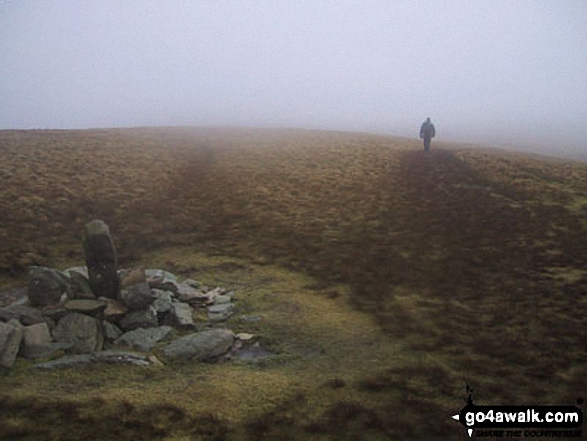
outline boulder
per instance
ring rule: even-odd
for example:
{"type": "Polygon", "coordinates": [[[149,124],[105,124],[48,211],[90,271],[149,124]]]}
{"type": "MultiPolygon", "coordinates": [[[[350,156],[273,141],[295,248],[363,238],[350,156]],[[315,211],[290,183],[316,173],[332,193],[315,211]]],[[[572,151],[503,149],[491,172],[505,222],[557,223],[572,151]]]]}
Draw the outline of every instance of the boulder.
{"type": "Polygon", "coordinates": [[[171,310],[163,317],[162,322],[164,324],[179,328],[185,329],[189,329],[194,328],[195,324],[193,320],[192,311],[191,307],[187,304],[178,302],[172,304],[171,310]]]}
{"type": "Polygon", "coordinates": [[[106,309],[107,305],[106,301],[100,300],[81,299],[77,300],[73,300],[67,301],[64,305],[67,310],[81,312],[90,315],[94,315],[106,309]]]}
{"type": "Polygon", "coordinates": [[[59,322],[53,333],[54,340],[58,342],[70,343],[73,345],[68,352],[80,354],[89,353],[94,351],[98,351],[102,349],[104,338],[100,322],[96,319],[80,313],[71,313],[59,321],[59,322]]]}
{"type": "Polygon", "coordinates": [[[84,226],[82,241],[86,263],[88,270],[90,283],[95,297],[104,297],[114,299],[118,298],[117,256],[113,241],[108,227],[102,220],[93,220],[84,226]]]}
{"type": "Polygon", "coordinates": [[[169,339],[173,335],[174,329],[168,326],[163,326],[159,327],[146,329],[140,328],[125,333],[117,339],[114,343],[117,346],[123,346],[143,352],[149,352],[155,345],[155,344],[163,340],[169,339]]]}
{"type": "Polygon", "coordinates": [[[40,306],[57,305],[65,298],[72,297],[74,288],[70,281],[59,271],[54,269],[42,267],[33,266],[29,268],[28,277],[28,296],[31,306],[40,306]]]}
{"type": "Polygon", "coordinates": [[[105,339],[108,341],[112,342],[119,338],[123,333],[118,326],[105,320],[102,323],[104,334],[105,339]]]}
{"type": "Polygon", "coordinates": [[[133,311],[144,310],[153,303],[156,298],[147,282],[142,282],[128,286],[120,290],[120,300],[129,310],[133,311]]]}
{"type": "Polygon", "coordinates": [[[234,335],[231,330],[221,329],[212,329],[214,330],[204,331],[187,335],[172,342],[163,349],[163,353],[166,357],[198,361],[209,361],[227,352],[232,346],[234,339],[234,335]]]}
{"type": "Polygon", "coordinates": [[[147,328],[154,327],[158,326],[158,320],[156,311],[153,306],[149,306],[149,307],[143,310],[131,312],[129,313],[119,321],[120,328],[125,331],[133,330],[139,328],[147,328]]]}
{"type": "Polygon", "coordinates": [[[223,321],[229,318],[233,313],[234,305],[230,303],[226,304],[215,305],[208,307],[208,317],[210,321],[216,322],[223,321]]]}
{"type": "Polygon", "coordinates": [[[16,359],[21,343],[23,332],[21,329],[10,324],[0,322],[0,366],[8,368],[12,367],[16,359]]]}
{"type": "Polygon", "coordinates": [[[18,320],[22,325],[27,326],[39,323],[46,323],[51,328],[55,327],[55,322],[45,315],[44,313],[37,309],[32,307],[21,305],[11,305],[0,309],[0,321],[7,322],[12,319],[18,320]]]}
{"type": "Polygon", "coordinates": [[[160,316],[172,310],[173,298],[172,293],[168,291],[164,291],[156,289],[152,289],[155,299],[152,305],[156,311],[159,317],[160,316]]]}
{"type": "Polygon", "coordinates": [[[22,328],[24,345],[26,347],[43,345],[52,342],[51,334],[49,328],[46,323],[33,324],[35,325],[27,326],[22,328]]]}

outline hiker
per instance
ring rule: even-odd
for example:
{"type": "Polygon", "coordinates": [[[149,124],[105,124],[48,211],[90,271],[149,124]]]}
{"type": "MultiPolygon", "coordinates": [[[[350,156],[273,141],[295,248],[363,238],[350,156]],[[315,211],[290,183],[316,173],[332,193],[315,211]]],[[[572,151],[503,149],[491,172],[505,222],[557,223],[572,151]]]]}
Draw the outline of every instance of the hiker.
{"type": "Polygon", "coordinates": [[[428,117],[421,127],[420,132],[420,138],[423,139],[424,145],[424,150],[429,152],[431,139],[435,137],[435,128],[431,121],[432,120],[428,117]]]}

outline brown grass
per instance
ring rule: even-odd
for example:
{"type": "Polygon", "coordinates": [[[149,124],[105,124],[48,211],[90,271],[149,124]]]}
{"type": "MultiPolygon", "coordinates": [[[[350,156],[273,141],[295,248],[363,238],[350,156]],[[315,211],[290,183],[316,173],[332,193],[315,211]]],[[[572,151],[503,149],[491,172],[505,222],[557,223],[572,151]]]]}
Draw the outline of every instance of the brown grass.
{"type": "MultiPolygon", "coordinates": [[[[417,141],[337,132],[177,128],[63,132],[59,131],[0,132],[0,174],[2,181],[0,225],[0,269],[4,285],[20,280],[27,264],[62,265],[81,262],[81,225],[93,218],[102,218],[110,225],[124,265],[159,257],[162,267],[197,277],[213,270],[219,278],[234,284],[247,283],[254,299],[240,304],[244,311],[260,311],[268,318],[258,330],[283,354],[283,365],[271,368],[270,383],[285,395],[260,407],[248,401],[239,417],[232,419],[218,410],[207,415],[199,406],[189,406],[183,418],[212,418],[222,430],[199,439],[323,439],[411,439],[454,438],[463,434],[446,417],[461,407],[465,382],[472,383],[482,403],[509,404],[572,404],[586,389],[587,269],[587,163],[445,146],[424,155],[417,141]],[[374,318],[384,336],[376,339],[381,354],[373,355],[361,333],[372,333],[367,322],[354,332],[346,303],[374,318]],[[229,260],[221,264],[189,262],[194,251],[229,260]],[[308,276],[296,285],[277,266],[308,276]],[[328,357],[331,375],[319,375],[322,352],[328,357]],[[330,305],[341,305],[336,319],[320,320],[335,313],[330,305]]],[[[170,431],[166,422],[161,436],[182,439],[188,432],[170,431]]],[[[150,406],[148,398],[139,399],[139,421],[150,406]]],[[[28,418],[16,410],[13,418],[28,418]]],[[[19,410],[17,401],[5,406],[19,410]]]]}

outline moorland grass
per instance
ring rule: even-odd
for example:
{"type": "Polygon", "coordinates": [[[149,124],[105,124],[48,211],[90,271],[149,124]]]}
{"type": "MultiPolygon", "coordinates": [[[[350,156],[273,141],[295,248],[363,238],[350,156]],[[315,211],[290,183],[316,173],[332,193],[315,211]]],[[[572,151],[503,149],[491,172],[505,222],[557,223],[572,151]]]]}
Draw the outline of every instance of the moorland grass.
{"type": "Polygon", "coordinates": [[[93,437],[106,440],[115,426],[117,438],[207,439],[458,439],[462,429],[448,417],[462,406],[466,382],[475,388],[477,402],[490,404],[572,404],[586,389],[586,231],[587,167],[585,163],[439,144],[426,156],[416,140],[337,132],[278,130],[176,128],[79,131],[0,131],[0,172],[3,182],[0,233],[0,282],[5,286],[21,281],[28,264],[44,264],[61,267],[82,262],[79,234],[84,223],[98,216],[109,223],[124,266],[160,267],[188,276],[236,288],[238,314],[257,314],[264,319],[256,323],[228,322],[234,330],[255,333],[263,345],[279,355],[258,366],[235,364],[185,366],[172,364],[159,369],[103,368],[36,374],[33,383],[25,361],[1,378],[3,432],[26,439],[93,437]],[[32,425],[35,413],[53,409],[46,419],[32,425]],[[91,410],[93,400],[101,400],[100,411],[91,410]],[[164,406],[157,419],[153,406],[164,406]],[[51,426],[49,418],[67,422],[51,426]]]}

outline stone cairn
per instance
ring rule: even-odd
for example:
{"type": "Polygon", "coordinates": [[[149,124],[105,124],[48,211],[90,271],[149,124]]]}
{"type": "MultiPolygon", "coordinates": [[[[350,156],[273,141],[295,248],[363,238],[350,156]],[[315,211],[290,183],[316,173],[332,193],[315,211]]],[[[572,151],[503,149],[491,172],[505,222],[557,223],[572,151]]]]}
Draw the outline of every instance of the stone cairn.
{"type": "Polygon", "coordinates": [[[94,362],[127,363],[139,365],[150,365],[163,363],[152,353],[155,351],[166,359],[176,359],[211,362],[236,356],[252,339],[252,334],[235,334],[224,325],[234,311],[234,293],[221,287],[210,288],[192,278],[180,282],[174,274],[160,269],[117,269],[116,251],[108,227],[103,221],[95,220],[86,225],[83,232],[83,247],[87,266],[74,267],[64,271],[43,267],[29,268],[27,296],[0,310],[0,367],[11,367],[18,356],[37,361],[36,368],[50,369],[94,362]],[[206,313],[207,320],[194,321],[194,315],[198,310],[206,313]]]}

